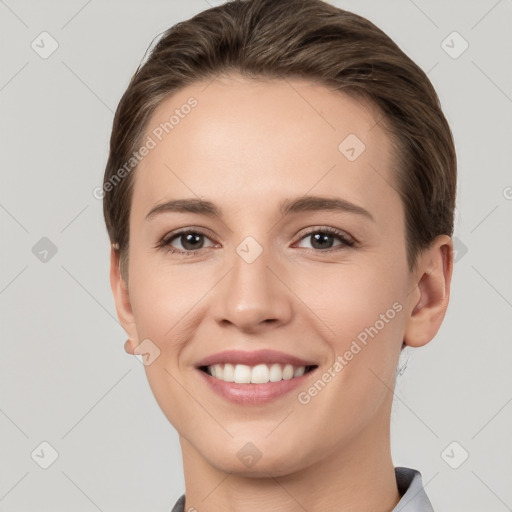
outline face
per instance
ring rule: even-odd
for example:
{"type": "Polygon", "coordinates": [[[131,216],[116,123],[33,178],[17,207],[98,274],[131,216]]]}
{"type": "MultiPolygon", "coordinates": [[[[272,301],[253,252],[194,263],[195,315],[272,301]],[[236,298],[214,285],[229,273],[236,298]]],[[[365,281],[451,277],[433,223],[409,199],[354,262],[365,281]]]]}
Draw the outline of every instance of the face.
{"type": "Polygon", "coordinates": [[[394,184],[395,160],[388,135],[374,109],[343,94],[303,80],[251,81],[235,76],[189,86],[159,105],[145,133],[155,143],[136,169],[130,218],[129,281],[124,307],[119,293],[115,301],[133,347],[144,341],[151,350],[145,370],[157,402],[192,454],[218,469],[245,474],[288,474],[337,454],[346,453],[362,439],[371,440],[387,429],[397,360],[418,294],[415,290],[417,277],[408,271],[403,206],[394,184]],[[167,133],[162,127],[178,109],[179,119],[167,133]],[[217,361],[213,377],[199,367],[217,361]],[[191,96],[198,102],[191,108],[183,108],[191,96]],[[261,459],[254,465],[246,455],[261,459]]]}

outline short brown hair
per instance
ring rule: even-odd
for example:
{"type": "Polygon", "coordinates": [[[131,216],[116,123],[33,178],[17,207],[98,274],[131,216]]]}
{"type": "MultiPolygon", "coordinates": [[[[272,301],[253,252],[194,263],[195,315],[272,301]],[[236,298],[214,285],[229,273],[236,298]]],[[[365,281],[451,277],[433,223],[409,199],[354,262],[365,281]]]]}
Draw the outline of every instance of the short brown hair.
{"type": "Polygon", "coordinates": [[[382,114],[381,121],[390,132],[397,153],[396,186],[404,205],[408,265],[413,270],[420,251],[428,246],[440,234],[452,235],[456,188],[456,157],[452,135],[435,90],[427,76],[386,34],[367,19],[335,7],[321,0],[234,0],[204,11],[186,21],[180,22],[165,31],[143,64],[139,65],[120,101],[114,117],[109,154],[104,177],[103,211],[110,240],[119,252],[122,276],[127,278],[129,226],[134,169],[112,186],[112,180],[141,143],[151,115],[163,100],[192,83],[234,72],[253,79],[299,77],[329,86],[357,98],[364,98],[377,107],[382,114]]]}

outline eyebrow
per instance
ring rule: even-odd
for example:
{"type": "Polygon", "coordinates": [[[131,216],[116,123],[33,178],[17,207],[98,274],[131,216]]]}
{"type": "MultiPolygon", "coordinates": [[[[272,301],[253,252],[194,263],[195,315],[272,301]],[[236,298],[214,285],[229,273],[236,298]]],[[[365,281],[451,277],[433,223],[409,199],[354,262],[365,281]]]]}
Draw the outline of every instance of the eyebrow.
{"type": "MultiPolygon", "coordinates": [[[[344,199],[319,196],[299,196],[299,197],[281,201],[279,211],[284,216],[309,211],[339,211],[357,214],[364,216],[373,221],[375,220],[371,213],[362,207],[344,199]]],[[[150,220],[160,214],[168,212],[193,213],[223,218],[223,213],[221,208],[210,201],[196,198],[182,199],[171,200],[153,207],[146,216],[146,220],[150,220]]]]}

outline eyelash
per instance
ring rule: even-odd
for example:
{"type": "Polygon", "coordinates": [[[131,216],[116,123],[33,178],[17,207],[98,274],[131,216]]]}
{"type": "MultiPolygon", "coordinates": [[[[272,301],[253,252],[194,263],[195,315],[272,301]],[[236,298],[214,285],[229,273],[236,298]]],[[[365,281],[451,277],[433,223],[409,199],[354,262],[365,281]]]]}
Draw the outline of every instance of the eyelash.
{"type": "MultiPolygon", "coordinates": [[[[166,249],[168,253],[187,256],[194,256],[206,248],[188,251],[183,251],[172,248],[171,243],[176,239],[185,234],[192,234],[204,236],[209,239],[208,235],[199,229],[184,228],[183,230],[176,231],[165,237],[156,244],[155,248],[160,249],[166,249]]],[[[335,235],[342,243],[340,246],[324,250],[318,249],[309,249],[308,252],[319,253],[330,253],[345,249],[347,247],[352,247],[355,245],[355,241],[347,237],[344,232],[332,227],[314,228],[308,232],[303,234],[299,240],[301,240],[313,234],[335,235]]]]}

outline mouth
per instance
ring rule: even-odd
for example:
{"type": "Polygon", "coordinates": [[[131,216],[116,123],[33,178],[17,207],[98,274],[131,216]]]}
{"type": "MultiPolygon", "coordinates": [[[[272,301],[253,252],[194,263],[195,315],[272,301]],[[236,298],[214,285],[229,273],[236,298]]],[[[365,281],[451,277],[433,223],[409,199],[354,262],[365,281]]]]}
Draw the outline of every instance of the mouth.
{"type": "Polygon", "coordinates": [[[279,382],[283,380],[290,380],[298,378],[312,371],[318,367],[317,365],[298,365],[274,363],[270,364],[263,363],[250,366],[243,364],[222,363],[218,364],[200,366],[199,370],[214,378],[225,382],[239,384],[265,384],[271,382],[279,382]]]}
{"type": "Polygon", "coordinates": [[[198,374],[209,389],[229,402],[239,405],[264,405],[281,398],[290,397],[293,390],[306,384],[312,377],[319,366],[315,360],[303,359],[293,354],[269,349],[261,349],[256,351],[236,350],[228,350],[210,355],[194,364],[198,374]]]}

